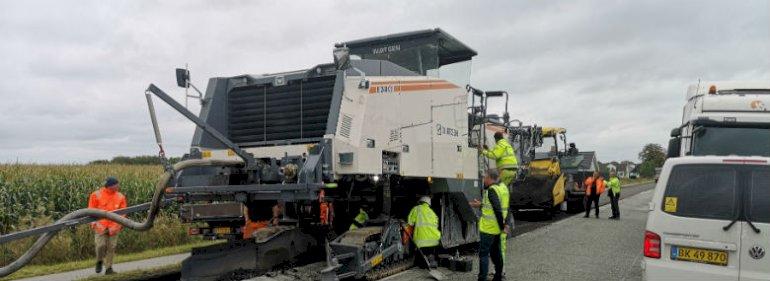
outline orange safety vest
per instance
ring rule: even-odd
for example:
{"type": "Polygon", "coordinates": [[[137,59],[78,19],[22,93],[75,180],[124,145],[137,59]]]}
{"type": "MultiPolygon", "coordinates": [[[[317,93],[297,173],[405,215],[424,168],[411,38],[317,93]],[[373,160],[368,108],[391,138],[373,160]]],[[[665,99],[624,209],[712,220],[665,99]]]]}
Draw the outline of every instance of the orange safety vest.
{"type": "MultiPolygon", "coordinates": [[[[109,212],[120,209],[125,208],[127,205],[125,196],[120,192],[111,190],[105,187],[103,187],[89,195],[88,208],[104,210],[109,212]]],[[[122,225],[107,219],[102,219],[98,221],[91,223],[91,227],[96,233],[101,234],[107,232],[111,236],[118,234],[122,228],[122,225]]]]}
{"type": "MultiPolygon", "coordinates": [[[[602,177],[597,178],[596,188],[597,192],[600,196],[605,190],[605,186],[604,181],[602,177]]],[[[586,195],[592,195],[591,192],[591,186],[594,182],[594,178],[592,177],[588,177],[585,181],[584,183],[586,195]]]]}

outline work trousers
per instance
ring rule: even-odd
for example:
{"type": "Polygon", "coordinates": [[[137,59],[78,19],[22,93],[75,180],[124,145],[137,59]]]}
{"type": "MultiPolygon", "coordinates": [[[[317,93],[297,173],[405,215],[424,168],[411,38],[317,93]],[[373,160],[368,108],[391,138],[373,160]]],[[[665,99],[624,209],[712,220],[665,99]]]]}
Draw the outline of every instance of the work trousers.
{"type": "Polygon", "coordinates": [[[484,233],[480,233],[479,264],[479,268],[478,281],[486,281],[489,268],[489,262],[490,256],[495,268],[494,281],[498,281],[502,280],[503,268],[503,258],[500,235],[493,235],[484,233]]]}
{"type": "Polygon", "coordinates": [[[431,264],[426,264],[426,260],[428,262],[436,262],[436,253],[438,249],[438,246],[435,246],[431,247],[423,247],[418,249],[420,250],[416,252],[420,255],[419,259],[416,262],[419,267],[424,268],[431,268],[431,264]]]}
{"type": "Polygon", "coordinates": [[[619,191],[616,195],[610,190],[608,193],[610,200],[612,212],[612,217],[619,218],[620,214],[619,207],[619,203],[620,193],[619,191]]]}
{"type": "Polygon", "coordinates": [[[516,179],[517,175],[517,168],[507,168],[503,169],[499,170],[500,181],[504,183],[505,183],[506,186],[510,187],[510,184],[516,179]]]}
{"type": "Polygon", "coordinates": [[[96,254],[97,261],[102,261],[105,268],[109,268],[112,266],[116,248],[117,244],[118,235],[110,236],[105,233],[103,234],[95,234],[95,238],[96,254]]]}
{"type": "Polygon", "coordinates": [[[596,205],[595,206],[595,215],[598,219],[599,215],[599,201],[600,195],[587,195],[585,201],[586,199],[585,210],[585,217],[589,216],[592,204],[596,205]]]}

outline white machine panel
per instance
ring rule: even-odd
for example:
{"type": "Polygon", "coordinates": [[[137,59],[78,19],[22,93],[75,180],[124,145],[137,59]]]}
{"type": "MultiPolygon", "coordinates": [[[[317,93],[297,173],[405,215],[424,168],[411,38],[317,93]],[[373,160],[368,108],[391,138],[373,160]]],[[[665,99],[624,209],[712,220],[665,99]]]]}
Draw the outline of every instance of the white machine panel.
{"type": "Polygon", "coordinates": [[[477,178],[475,161],[468,162],[466,158],[474,158],[476,150],[468,147],[467,108],[467,97],[464,89],[444,80],[428,77],[370,77],[369,89],[359,88],[360,77],[349,77],[346,81],[333,148],[335,156],[335,172],[339,174],[378,174],[382,172],[382,151],[390,151],[400,154],[399,169],[402,176],[454,178],[477,178]],[[339,156],[352,153],[353,160],[342,165],[339,156]]]}

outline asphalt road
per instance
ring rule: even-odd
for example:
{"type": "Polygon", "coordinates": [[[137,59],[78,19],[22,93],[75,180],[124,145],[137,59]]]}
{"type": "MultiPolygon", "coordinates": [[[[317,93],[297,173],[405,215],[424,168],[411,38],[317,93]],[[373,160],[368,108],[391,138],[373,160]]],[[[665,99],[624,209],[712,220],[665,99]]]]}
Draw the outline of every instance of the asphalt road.
{"type": "MultiPolygon", "coordinates": [[[[555,222],[572,216],[573,214],[562,212],[556,215],[552,219],[548,217],[541,211],[523,211],[515,214],[515,228],[512,234],[514,237],[524,233],[530,232],[541,227],[549,225],[555,222]]],[[[621,200],[637,194],[643,191],[654,188],[654,184],[646,184],[642,185],[637,185],[624,187],[621,192],[621,200]]],[[[609,204],[609,198],[605,195],[600,196],[600,205],[604,205],[609,204]]],[[[591,214],[593,217],[593,212],[591,214]]]]}
{"type": "MultiPolygon", "coordinates": [[[[608,220],[610,213],[609,204],[600,208],[600,218],[583,218],[581,214],[570,215],[562,214],[552,221],[542,221],[536,216],[523,215],[517,223],[516,236],[508,240],[505,268],[507,280],[642,280],[642,271],[640,266],[644,228],[646,223],[648,205],[654,185],[649,184],[640,186],[624,188],[621,194],[621,221],[608,220]]],[[[432,280],[425,270],[414,268],[382,280],[432,280]]],[[[467,273],[451,272],[444,268],[439,269],[451,280],[475,280],[478,272],[478,261],[474,256],[474,271],[467,273]]],[[[607,203],[606,198],[601,201],[607,203]]]]}

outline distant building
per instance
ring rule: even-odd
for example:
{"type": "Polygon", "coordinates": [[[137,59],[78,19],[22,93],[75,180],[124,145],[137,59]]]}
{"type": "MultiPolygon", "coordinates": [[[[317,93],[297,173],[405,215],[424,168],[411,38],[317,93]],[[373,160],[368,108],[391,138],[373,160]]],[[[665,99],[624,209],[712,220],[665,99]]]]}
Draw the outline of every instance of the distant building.
{"type": "Polygon", "coordinates": [[[607,163],[599,163],[600,168],[603,174],[608,174],[615,171],[619,178],[627,178],[631,177],[633,178],[638,176],[638,169],[639,165],[630,161],[623,161],[621,162],[614,161],[607,163]]]}

